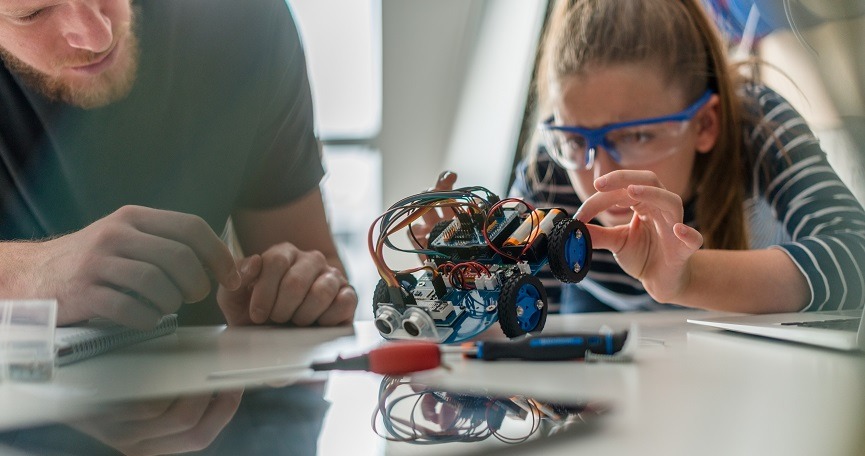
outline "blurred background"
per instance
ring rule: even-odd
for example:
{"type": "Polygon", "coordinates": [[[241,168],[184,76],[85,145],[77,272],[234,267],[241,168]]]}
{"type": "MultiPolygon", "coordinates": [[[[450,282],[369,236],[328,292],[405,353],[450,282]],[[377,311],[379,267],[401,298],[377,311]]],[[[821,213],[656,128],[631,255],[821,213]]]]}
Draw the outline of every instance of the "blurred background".
{"type": "MultiPolygon", "coordinates": [[[[521,155],[527,131],[531,130],[531,84],[538,43],[550,4],[544,0],[288,0],[303,36],[313,91],[318,132],[323,144],[328,173],[324,185],[330,220],[352,280],[360,296],[357,319],[372,319],[371,292],[379,279],[367,250],[367,234],[374,219],[394,201],[432,186],[440,172],[447,169],[459,173],[458,185],[482,185],[499,194],[507,193],[513,164],[521,155]]],[[[705,5],[728,38],[731,54],[739,58],[757,57],[765,63],[759,70],[764,81],[787,98],[812,126],[837,172],[861,201],[865,201],[865,169],[862,165],[865,140],[865,39],[865,3],[861,0],[705,0],[705,5]]],[[[395,268],[417,265],[417,259],[404,254],[386,258],[395,268]]]]}

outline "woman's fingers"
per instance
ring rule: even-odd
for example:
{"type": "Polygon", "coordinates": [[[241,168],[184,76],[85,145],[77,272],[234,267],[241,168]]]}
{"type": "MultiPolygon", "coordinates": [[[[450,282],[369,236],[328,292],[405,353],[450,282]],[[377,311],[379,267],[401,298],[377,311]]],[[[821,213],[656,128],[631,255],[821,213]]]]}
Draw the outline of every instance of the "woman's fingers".
{"type": "MultiPolygon", "coordinates": [[[[429,234],[437,223],[445,219],[446,213],[449,219],[455,215],[452,209],[437,208],[433,207],[426,210],[421,216],[422,223],[416,222],[410,226],[407,233],[410,242],[415,249],[426,249],[429,240],[427,238],[429,234]]],[[[439,175],[435,186],[427,190],[428,192],[439,191],[447,191],[452,190],[457,179],[457,174],[450,171],[444,171],[439,175]]],[[[425,255],[421,255],[422,260],[426,259],[425,255]]]]}
{"type": "Polygon", "coordinates": [[[599,191],[607,191],[626,188],[630,185],[641,185],[665,188],[660,181],[654,172],[645,170],[616,170],[599,177],[594,182],[595,188],[599,191]]]}
{"type": "Polygon", "coordinates": [[[586,225],[589,232],[593,249],[608,250],[612,252],[618,252],[623,248],[628,238],[629,225],[622,225],[614,227],[607,227],[591,224],[586,225]]]}
{"type": "MultiPolygon", "coordinates": [[[[445,171],[440,174],[434,187],[428,191],[445,191],[452,190],[457,178],[456,173],[449,171],[445,171]]],[[[442,220],[442,215],[440,215],[437,209],[433,209],[423,214],[422,217],[426,226],[430,228],[435,225],[438,221],[442,220]]]]}
{"type": "Polygon", "coordinates": [[[636,202],[631,206],[638,214],[657,211],[661,214],[666,222],[670,224],[682,222],[684,214],[683,204],[681,199],[677,194],[658,187],[638,185],[630,185],[626,188],[628,197],[636,202]]]}
{"type": "Polygon", "coordinates": [[[703,243],[703,237],[697,230],[682,223],[678,223],[673,226],[673,231],[676,236],[684,245],[687,249],[687,253],[688,255],[700,249],[703,243]]]}
{"type": "Polygon", "coordinates": [[[593,219],[599,214],[609,208],[614,206],[623,207],[629,207],[638,202],[629,196],[626,189],[619,189],[607,192],[597,192],[586,199],[574,215],[575,218],[585,223],[593,219]]]}
{"type": "Polygon", "coordinates": [[[601,176],[594,181],[594,185],[598,192],[587,198],[578,210],[575,216],[578,220],[586,222],[592,219],[602,212],[612,207],[631,207],[640,215],[645,215],[656,209],[664,213],[665,217],[670,224],[681,220],[681,216],[677,219],[676,214],[681,212],[681,200],[673,193],[666,190],[654,172],[642,170],[617,170],[601,176]],[[657,207],[650,207],[641,211],[636,208],[643,203],[657,207]]]}

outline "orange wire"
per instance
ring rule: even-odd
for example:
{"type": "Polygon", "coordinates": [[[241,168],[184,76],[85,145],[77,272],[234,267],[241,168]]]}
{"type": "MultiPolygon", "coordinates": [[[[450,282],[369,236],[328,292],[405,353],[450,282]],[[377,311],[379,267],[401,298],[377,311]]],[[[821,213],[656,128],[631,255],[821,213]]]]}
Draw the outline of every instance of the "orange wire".
{"type": "Polygon", "coordinates": [[[407,227],[430,210],[439,207],[449,207],[459,209],[466,207],[480,210],[479,206],[472,202],[460,202],[451,197],[442,200],[432,201],[426,204],[412,204],[390,209],[379,216],[373,221],[368,234],[368,249],[379,274],[391,288],[399,286],[395,273],[386,264],[383,254],[383,245],[389,236],[407,227]],[[378,241],[374,245],[373,240],[376,225],[387,215],[400,210],[408,210],[415,209],[408,213],[400,220],[390,222],[383,233],[379,233],[378,241]]]}

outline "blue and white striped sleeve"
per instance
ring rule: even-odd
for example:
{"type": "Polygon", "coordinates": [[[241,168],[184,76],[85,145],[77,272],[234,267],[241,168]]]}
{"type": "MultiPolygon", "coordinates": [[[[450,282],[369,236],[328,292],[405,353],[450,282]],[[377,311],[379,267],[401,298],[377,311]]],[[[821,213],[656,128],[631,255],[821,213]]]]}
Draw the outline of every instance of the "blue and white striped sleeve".
{"type": "Polygon", "coordinates": [[[522,160],[515,169],[514,181],[509,191],[509,196],[522,199],[535,206],[554,206],[563,208],[571,216],[579,207],[581,203],[575,193],[565,170],[555,165],[547,153],[541,148],[537,153],[535,164],[536,169],[530,170],[529,159],[522,160]],[[536,175],[534,179],[530,174],[536,175]]]}
{"type": "Polygon", "coordinates": [[[806,278],[811,291],[811,300],[803,310],[808,311],[858,308],[862,306],[865,287],[865,212],[860,204],[831,167],[817,140],[802,117],[779,95],[766,88],[757,88],[753,94],[759,103],[762,119],[746,139],[756,155],[752,179],[754,189],[766,199],[778,221],[782,223],[793,241],[774,246],[787,252],[806,278]]]}

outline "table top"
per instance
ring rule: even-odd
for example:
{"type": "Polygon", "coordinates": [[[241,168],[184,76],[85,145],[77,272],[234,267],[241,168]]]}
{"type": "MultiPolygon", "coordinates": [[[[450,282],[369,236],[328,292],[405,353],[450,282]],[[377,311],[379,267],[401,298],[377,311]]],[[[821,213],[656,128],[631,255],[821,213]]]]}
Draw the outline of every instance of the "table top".
{"type": "MultiPolygon", "coordinates": [[[[458,454],[508,450],[518,454],[542,449],[545,455],[597,451],[607,454],[803,454],[865,454],[865,356],[736,334],[686,323],[688,317],[717,315],[696,310],[644,313],[601,313],[550,316],[544,332],[593,331],[605,326],[615,330],[637,326],[639,339],[633,360],[620,363],[480,361],[449,354],[443,359],[446,366],[397,379],[364,372],[313,373],[303,368],[269,375],[213,380],[207,376],[216,371],[282,365],[300,365],[361,353],[383,342],[370,320],[339,328],[226,327],[184,327],[174,334],[58,369],[51,383],[0,383],[0,445],[27,453],[111,454],[110,448],[129,453],[152,454],[203,449],[203,454],[458,454]],[[389,441],[381,436],[399,436],[403,441],[389,441]]],[[[504,338],[493,329],[481,337],[504,338]]]]}

